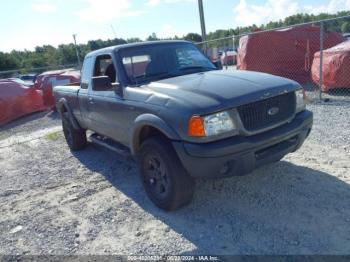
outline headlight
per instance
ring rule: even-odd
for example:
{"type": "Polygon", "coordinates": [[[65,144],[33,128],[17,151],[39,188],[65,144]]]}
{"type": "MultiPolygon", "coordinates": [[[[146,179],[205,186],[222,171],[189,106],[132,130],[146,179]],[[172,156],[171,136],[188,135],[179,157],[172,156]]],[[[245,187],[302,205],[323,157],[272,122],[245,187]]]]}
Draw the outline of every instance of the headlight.
{"type": "Polygon", "coordinates": [[[302,89],[298,89],[300,90],[295,91],[296,99],[296,113],[298,113],[304,110],[305,110],[306,106],[306,98],[305,91],[302,89]]]}
{"type": "Polygon", "coordinates": [[[189,124],[188,132],[189,136],[194,136],[199,137],[216,135],[228,132],[234,130],[235,126],[228,112],[226,111],[221,112],[202,117],[198,116],[194,116],[190,119],[189,124]]]}
{"type": "Polygon", "coordinates": [[[216,135],[230,131],[234,129],[234,125],[232,120],[228,112],[224,111],[219,113],[214,114],[204,117],[204,126],[206,135],[209,136],[216,135]]]}

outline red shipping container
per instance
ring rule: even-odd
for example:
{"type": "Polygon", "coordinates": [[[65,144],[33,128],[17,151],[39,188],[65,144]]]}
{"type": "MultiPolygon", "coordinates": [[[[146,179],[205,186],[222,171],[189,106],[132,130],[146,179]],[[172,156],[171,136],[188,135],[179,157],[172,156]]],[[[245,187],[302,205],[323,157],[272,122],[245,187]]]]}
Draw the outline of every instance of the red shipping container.
{"type": "MultiPolygon", "coordinates": [[[[237,69],[244,70],[258,71],[272,74],[292,79],[302,83],[311,82],[310,72],[312,60],[315,52],[319,51],[320,47],[320,27],[316,26],[305,26],[259,33],[242,37],[240,40],[237,61],[237,69]]],[[[340,43],[345,40],[342,35],[335,32],[324,32],[324,48],[327,49],[340,43]]]]}
{"type": "MultiPolygon", "coordinates": [[[[327,92],[332,89],[345,88],[350,88],[350,39],[329,49],[323,51],[323,70],[322,68],[323,76],[323,80],[322,91],[327,92]]],[[[315,83],[319,84],[320,62],[320,52],[316,52],[314,56],[312,67],[312,78],[315,83]]]]}

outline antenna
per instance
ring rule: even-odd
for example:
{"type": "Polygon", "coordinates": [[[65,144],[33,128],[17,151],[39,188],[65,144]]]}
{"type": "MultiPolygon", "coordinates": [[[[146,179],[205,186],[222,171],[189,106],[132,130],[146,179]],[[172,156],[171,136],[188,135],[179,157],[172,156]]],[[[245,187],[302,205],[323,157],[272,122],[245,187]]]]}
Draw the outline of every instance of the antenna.
{"type": "Polygon", "coordinates": [[[115,38],[117,38],[117,36],[114,28],[112,24],[111,23],[111,28],[115,38]]]}

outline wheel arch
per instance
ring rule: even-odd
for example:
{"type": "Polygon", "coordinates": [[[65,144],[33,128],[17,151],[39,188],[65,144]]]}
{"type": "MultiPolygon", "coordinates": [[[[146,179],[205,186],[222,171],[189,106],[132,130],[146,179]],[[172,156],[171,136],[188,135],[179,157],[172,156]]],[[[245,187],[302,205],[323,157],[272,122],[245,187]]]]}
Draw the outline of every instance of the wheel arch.
{"type": "Polygon", "coordinates": [[[132,154],[137,154],[141,144],[146,138],[158,135],[162,136],[170,140],[180,140],[179,136],[164,120],[157,116],[152,114],[144,114],[137,117],[134,122],[134,126],[133,131],[131,136],[130,149],[132,154]]]}
{"type": "Polygon", "coordinates": [[[71,108],[70,108],[68,103],[66,99],[65,98],[61,98],[58,102],[56,107],[57,107],[58,112],[62,115],[60,116],[63,117],[63,114],[67,112],[69,120],[74,128],[74,129],[78,130],[81,129],[81,128],[73,114],[71,108]]]}

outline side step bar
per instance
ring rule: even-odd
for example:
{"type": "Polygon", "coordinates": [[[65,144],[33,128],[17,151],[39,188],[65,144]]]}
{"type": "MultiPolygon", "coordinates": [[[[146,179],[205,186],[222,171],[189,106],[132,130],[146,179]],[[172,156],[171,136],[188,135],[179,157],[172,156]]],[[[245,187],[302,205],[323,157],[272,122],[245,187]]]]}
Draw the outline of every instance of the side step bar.
{"type": "Polygon", "coordinates": [[[89,138],[90,138],[91,142],[106,148],[115,152],[122,156],[127,157],[131,155],[130,150],[126,147],[116,142],[111,139],[104,137],[96,133],[92,133],[94,134],[91,134],[89,138]]]}

